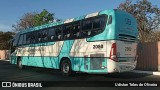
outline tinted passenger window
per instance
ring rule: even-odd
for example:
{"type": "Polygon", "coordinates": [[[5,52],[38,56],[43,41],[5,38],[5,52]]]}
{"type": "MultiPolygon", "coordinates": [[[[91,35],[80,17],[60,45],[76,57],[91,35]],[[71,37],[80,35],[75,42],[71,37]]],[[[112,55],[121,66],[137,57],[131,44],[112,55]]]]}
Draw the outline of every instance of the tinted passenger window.
{"type": "Polygon", "coordinates": [[[18,45],[22,45],[23,43],[23,35],[20,35],[18,43],[18,45]]]}
{"type": "Polygon", "coordinates": [[[42,32],[40,30],[37,34],[37,40],[38,42],[42,42],[42,32]]]}
{"type": "MultiPolygon", "coordinates": [[[[47,30],[42,30],[40,31],[39,31],[37,35],[38,39],[38,42],[42,43],[40,42],[46,42],[48,40],[47,35],[48,34],[47,30]]],[[[35,36],[36,36],[36,35],[35,34],[35,36]]]]}
{"type": "Polygon", "coordinates": [[[36,38],[36,32],[30,32],[26,34],[24,34],[24,40],[23,44],[31,44],[36,43],[37,36],[36,38]]]}
{"type": "Polygon", "coordinates": [[[105,18],[101,17],[97,18],[96,17],[93,21],[93,29],[102,28],[104,26],[105,22],[105,18]]]}
{"type": "Polygon", "coordinates": [[[55,28],[55,39],[53,40],[61,40],[62,38],[62,27],[60,26],[56,27],[55,28]]]}
{"type": "Polygon", "coordinates": [[[55,31],[54,27],[53,27],[49,29],[48,36],[48,41],[53,41],[55,38],[55,31]]]}
{"type": "Polygon", "coordinates": [[[17,34],[14,39],[15,39],[13,42],[13,46],[17,46],[18,44],[19,36],[21,35],[17,34]]]}
{"type": "Polygon", "coordinates": [[[30,34],[30,43],[35,43],[36,41],[36,34],[37,33],[33,32],[31,33],[30,34]]]}
{"type": "Polygon", "coordinates": [[[27,33],[26,39],[27,37],[26,43],[29,44],[31,43],[31,34],[29,33],[27,33]]]}
{"type": "Polygon", "coordinates": [[[67,24],[69,25],[65,25],[63,31],[63,38],[64,40],[69,39],[70,39],[71,33],[72,27],[73,29],[72,24],[67,24]]]}
{"type": "Polygon", "coordinates": [[[23,44],[26,44],[26,34],[23,34],[23,44]]]}
{"type": "Polygon", "coordinates": [[[42,36],[43,34],[42,38],[43,42],[46,42],[48,39],[47,34],[48,36],[48,32],[49,31],[46,30],[42,31],[42,36]]]}
{"type": "Polygon", "coordinates": [[[85,30],[92,29],[92,20],[86,20],[82,22],[82,30],[85,30]]]}
{"type": "Polygon", "coordinates": [[[93,19],[93,17],[88,19],[88,20],[83,21],[82,24],[82,30],[81,35],[82,33],[82,38],[84,38],[96,35],[102,32],[104,28],[106,20],[107,19],[103,16],[97,16],[99,17],[94,17],[93,19]]]}
{"type": "Polygon", "coordinates": [[[80,38],[80,22],[75,22],[72,26],[71,35],[72,40],[73,39],[80,38]]]}
{"type": "Polygon", "coordinates": [[[73,22],[69,24],[64,25],[63,34],[63,38],[64,40],[75,39],[80,38],[80,21],[75,21],[77,22],[73,22]]]}

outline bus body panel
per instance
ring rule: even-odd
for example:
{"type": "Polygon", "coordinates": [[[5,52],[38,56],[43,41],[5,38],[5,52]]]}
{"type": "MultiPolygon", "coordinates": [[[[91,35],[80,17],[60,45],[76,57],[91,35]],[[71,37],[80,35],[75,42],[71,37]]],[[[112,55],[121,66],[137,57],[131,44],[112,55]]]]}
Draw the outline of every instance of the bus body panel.
{"type": "Polygon", "coordinates": [[[115,21],[116,19],[115,28],[116,26],[115,30],[116,34],[117,37],[115,37],[119,40],[133,41],[132,42],[136,41],[138,35],[137,22],[135,18],[133,18],[133,16],[131,14],[123,12],[125,11],[120,11],[118,10],[116,11],[115,12],[115,21]]]}
{"type": "Polygon", "coordinates": [[[49,68],[53,68],[58,69],[59,67],[59,56],[61,52],[61,48],[62,48],[64,42],[62,41],[60,42],[53,43],[51,44],[47,44],[47,45],[43,43],[44,44],[37,44],[22,46],[16,49],[14,53],[12,53],[11,58],[12,58],[12,62],[10,63],[15,64],[17,64],[17,60],[19,56],[20,57],[22,61],[23,66],[24,65],[31,66],[44,67],[49,68]]]}
{"type": "Polygon", "coordinates": [[[111,42],[107,42],[107,56],[109,57],[111,53],[111,47],[115,42],[116,46],[116,49],[117,61],[113,60],[109,58],[108,60],[107,58],[107,65],[108,73],[121,72],[129,71],[134,69],[136,68],[137,58],[136,51],[137,47],[137,43],[132,42],[128,42],[113,40],[109,41],[111,42]],[[129,51],[128,48],[131,48],[129,51]],[[127,46],[127,50],[126,48],[127,46]]]}
{"type": "Polygon", "coordinates": [[[108,57],[106,55],[106,51],[107,47],[105,46],[107,46],[106,41],[99,41],[93,42],[89,42],[85,39],[77,39],[79,40],[75,40],[70,52],[70,56],[72,61],[73,70],[75,71],[90,72],[95,72],[99,71],[103,72],[107,72],[107,69],[105,68],[107,64],[106,58],[104,57],[108,57]]]}
{"type": "Polygon", "coordinates": [[[117,46],[117,49],[118,57],[124,57],[128,58],[132,57],[136,57],[136,55],[137,43],[131,42],[118,41],[116,42],[117,46]]]}

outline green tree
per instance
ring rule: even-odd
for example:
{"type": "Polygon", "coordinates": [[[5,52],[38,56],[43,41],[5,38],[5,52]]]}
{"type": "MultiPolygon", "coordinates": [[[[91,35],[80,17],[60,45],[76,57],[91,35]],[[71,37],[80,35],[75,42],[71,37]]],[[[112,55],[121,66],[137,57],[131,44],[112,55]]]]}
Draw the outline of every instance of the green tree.
{"type": "Polygon", "coordinates": [[[139,0],[135,3],[132,3],[132,0],[126,0],[126,1],[120,4],[118,8],[119,9],[123,10],[131,14],[137,19],[139,34],[139,38],[142,42],[145,41],[143,42],[149,41],[153,41],[149,39],[154,39],[152,38],[153,32],[159,25],[160,23],[160,9],[157,7],[153,5],[152,4],[152,3],[147,0],[139,0]]]}
{"type": "Polygon", "coordinates": [[[54,19],[54,14],[50,13],[45,9],[41,12],[42,13],[36,14],[34,16],[35,24],[34,22],[35,26],[36,26],[45,24],[53,21],[54,19]]]}
{"type": "Polygon", "coordinates": [[[10,32],[0,32],[0,50],[8,50],[9,48],[9,41],[14,37],[12,36],[16,33],[10,32]]]}
{"type": "Polygon", "coordinates": [[[21,19],[20,17],[20,19],[16,24],[12,25],[14,31],[18,31],[23,30],[29,28],[30,28],[41,25],[53,22],[55,18],[54,19],[54,14],[53,13],[49,13],[45,8],[43,11],[39,13],[35,12],[30,12],[23,15],[21,19]]]}

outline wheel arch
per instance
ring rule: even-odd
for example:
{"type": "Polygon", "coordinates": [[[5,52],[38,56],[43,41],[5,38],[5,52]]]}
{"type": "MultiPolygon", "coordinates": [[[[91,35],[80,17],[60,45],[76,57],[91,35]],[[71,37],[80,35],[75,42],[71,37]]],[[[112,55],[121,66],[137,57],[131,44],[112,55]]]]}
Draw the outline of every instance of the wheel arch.
{"type": "Polygon", "coordinates": [[[71,70],[72,68],[72,63],[69,57],[62,57],[60,60],[59,69],[61,69],[62,60],[63,61],[65,60],[68,59],[71,65],[71,70]]]}

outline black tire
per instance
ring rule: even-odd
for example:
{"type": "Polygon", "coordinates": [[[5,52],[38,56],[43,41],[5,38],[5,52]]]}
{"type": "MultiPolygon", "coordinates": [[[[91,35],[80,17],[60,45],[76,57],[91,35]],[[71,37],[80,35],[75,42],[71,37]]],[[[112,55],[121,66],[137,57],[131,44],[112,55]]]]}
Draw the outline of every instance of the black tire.
{"type": "Polygon", "coordinates": [[[22,61],[19,57],[17,64],[18,68],[20,69],[24,69],[24,65],[22,65],[22,61]]]}
{"type": "Polygon", "coordinates": [[[68,77],[72,75],[71,62],[67,59],[66,59],[62,61],[61,65],[60,69],[61,67],[61,72],[63,76],[68,77]]]}

